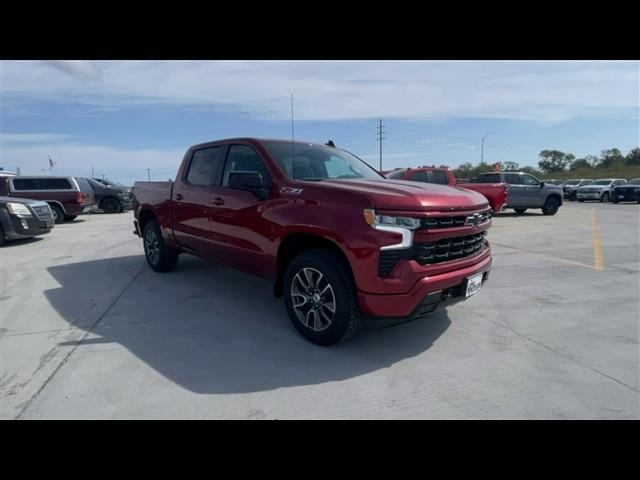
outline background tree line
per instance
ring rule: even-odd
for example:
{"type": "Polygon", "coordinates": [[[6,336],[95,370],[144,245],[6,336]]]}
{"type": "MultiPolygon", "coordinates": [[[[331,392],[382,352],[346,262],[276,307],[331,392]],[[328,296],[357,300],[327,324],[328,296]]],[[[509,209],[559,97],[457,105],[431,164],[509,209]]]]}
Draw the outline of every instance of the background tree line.
{"type": "MultiPolygon", "coordinates": [[[[625,155],[617,148],[602,150],[600,156],[588,155],[583,158],[576,158],[573,154],[555,150],[542,150],[539,155],[538,168],[522,166],[515,162],[508,161],[501,164],[501,171],[521,171],[544,177],[553,174],[559,174],[564,177],[563,173],[579,172],[588,176],[603,174],[605,170],[619,172],[620,175],[640,177],[640,148],[634,148],[625,155]]],[[[494,171],[496,165],[482,162],[475,166],[468,161],[452,171],[457,178],[473,178],[479,174],[494,171]]]]}

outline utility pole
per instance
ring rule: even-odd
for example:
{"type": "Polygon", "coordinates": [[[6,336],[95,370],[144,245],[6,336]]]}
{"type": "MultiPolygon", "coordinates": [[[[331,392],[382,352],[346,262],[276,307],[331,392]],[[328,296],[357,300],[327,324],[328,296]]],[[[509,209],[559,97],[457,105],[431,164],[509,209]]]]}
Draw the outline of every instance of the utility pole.
{"type": "Polygon", "coordinates": [[[94,169],[93,165],[92,167],[91,165],[91,178],[95,178],[94,169]]]}
{"type": "Polygon", "coordinates": [[[384,126],[382,122],[382,118],[379,121],[379,126],[377,127],[379,131],[378,133],[379,145],[379,155],[380,155],[379,159],[380,165],[379,170],[381,173],[383,164],[382,161],[382,141],[384,138],[384,129],[383,131],[384,126]]]}
{"type": "Polygon", "coordinates": [[[146,169],[148,176],[148,181],[150,181],[150,169],[148,168],[146,169]]]}
{"type": "Polygon", "coordinates": [[[481,154],[481,163],[483,162],[483,158],[484,144],[485,139],[493,132],[489,131],[490,132],[486,133],[482,139],[481,154]]]}

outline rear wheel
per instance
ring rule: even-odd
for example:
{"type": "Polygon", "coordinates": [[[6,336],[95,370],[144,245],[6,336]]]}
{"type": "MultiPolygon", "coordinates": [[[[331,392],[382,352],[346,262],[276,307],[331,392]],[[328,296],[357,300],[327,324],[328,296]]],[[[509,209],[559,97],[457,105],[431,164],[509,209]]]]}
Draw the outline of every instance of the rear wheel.
{"type": "Polygon", "coordinates": [[[351,275],[343,260],[328,250],[316,249],[304,252],[292,260],[286,271],[284,279],[284,297],[285,305],[291,321],[298,332],[311,342],[325,346],[332,345],[355,336],[361,324],[361,318],[355,286],[351,275]]]}
{"type": "Polygon", "coordinates": [[[108,199],[103,200],[101,204],[101,209],[106,213],[113,214],[111,213],[116,213],[120,212],[122,208],[120,204],[117,200],[110,198],[106,198],[108,199]]]}
{"type": "Polygon", "coordinates": [[[168,247],[165,243],[158,222],[152,219],[145,224],[143,235],[143,241],[145,256],[150,267],[157,272],[168,272],[174,270],[177,266],[179,255],[179,251],[168,247]]]}
{"type": "Polygon", "coordinates": [[[63,211],[58,205],[54,204],[50,206],[53,215],[54,223],[57,224],[61,224],[63,223],[65,219],[65,215],[63,211]]]}
{"type": "Polygon", "coordinates": [[[543,207],[542,206],[542,211],[544,215],[554,215],[558,212],[560,205],[560,203],[558,199],[554,197],[549,197],[546,201],[543,207]]]}
{"type": "Polygon", "coordinates": [[[514,208],[514,211],[518,214],[524,214],[522,213],[526,212],[527,208],[514,208]]]}
{"type": "Polygon", "coordinates": [[[606,192],[601,196],[600,202],[605,202],[605,203],[609,201],[609,194],[610,193],[606,192]]]}

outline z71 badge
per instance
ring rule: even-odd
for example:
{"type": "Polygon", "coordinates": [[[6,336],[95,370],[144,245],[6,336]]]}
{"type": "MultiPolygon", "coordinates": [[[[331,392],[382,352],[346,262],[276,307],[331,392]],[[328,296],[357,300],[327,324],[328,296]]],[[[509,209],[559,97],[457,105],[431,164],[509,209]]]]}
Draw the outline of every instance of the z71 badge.
{"type": "Polygon", "coordinates": [[[303,189],[301,188],[286,187],[282,187],[279,191],[281,193],[298,194],[298,195],[302,193],[303,189]]]}

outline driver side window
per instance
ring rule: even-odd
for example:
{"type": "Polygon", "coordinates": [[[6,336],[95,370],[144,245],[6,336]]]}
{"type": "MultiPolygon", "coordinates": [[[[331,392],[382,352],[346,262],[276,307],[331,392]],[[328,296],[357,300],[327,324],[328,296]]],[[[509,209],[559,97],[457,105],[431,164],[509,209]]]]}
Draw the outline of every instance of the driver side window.
{"type": "Polygon", "coordinates": [[[521,179],[523,184],[525,185],[534,186],[539,184],[539,181],[532,176],[528,175],[524,174],[526,175],[521,175],[521,179]]]}
{"type": "Polygon", "coordinates": [[[227,160],[225,164],[222,180],[222,186],[229,187],[229,178],[232,173],[241,173],[254,172],[259,174],[262,178],[265,185],[270,184],[270,176],[267,169],[259,155],[251,147],[244,145],[232,145],[227,156],[227,160]]]}

